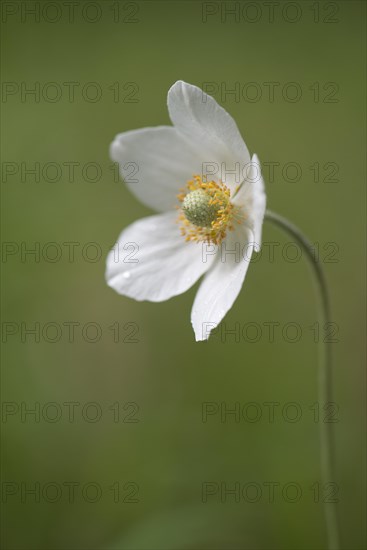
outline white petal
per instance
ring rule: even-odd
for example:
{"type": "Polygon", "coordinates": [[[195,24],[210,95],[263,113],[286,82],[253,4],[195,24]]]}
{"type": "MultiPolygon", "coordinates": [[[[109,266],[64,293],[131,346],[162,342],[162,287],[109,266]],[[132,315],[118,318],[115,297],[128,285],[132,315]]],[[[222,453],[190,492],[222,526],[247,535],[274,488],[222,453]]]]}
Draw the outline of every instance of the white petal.
{"type": "MultiPolygon", "coordinates": [[[[203,163],[213,163],[218,169],[217,179],[221,179],[226,185],[233,189],[243,181],[243,170],[250,160],[250,156],[247,148],[232,117],[210,96],[205,93],[199,88],[178,80],[170,89],[168,93],[168,106],[170,117],[175,127],[197,148],[201,155],[203,163]],[[235,174],[230,174],[231,169],[235,174]]],[[[206,173],[205,169],[200,172],[206,173]]]]}
{"type": "Polygon", "coordinates": [[[243,225],[230,233],[220,246],[215,263],[212,268],[206,275],[198,290],[191,313],[191,320],[197,341],[208,339],[210,333],[221,321],[232,306],[240,291],[249,265],[253,249],[253,245],[251,232],[243,225]]]}
{"type": "Polygon", "coordinates": [[[164,214],[152,216],[139,220],[126,228],[121,234],[115,246],[110,252],[107,259],[106,279],[109,286],[121,294],[137,300],[146,300],[157,302],[166,300],[187,290],[209,269],[213,262],[214,256],[203,255],[201,243],[186,242],[180,233],[179,226],[176,222],[177,218],[177,212],[170,212],[164,214]]]}
{"type": "Polygon", "coordinates": [[[233,203],[240,207],[244,210],[246,218],[245,224],[252,230],[254,237],[254,249],[257,253],[261,248],[262,232],[262,226],[266,208],[266,199],[265,188],[261,170],[260,162],[257,156],[254,154],[248,167],[247,177],[239,190],[233,199],[233,203]]]}
{"type": "Polygon", "coordinates": [[[146,128],[130,131],[117,135],[110,148],[110,156],[114,161],[119,163],[121,174],[130,190],[143,204],[161,212],[172,210],[177,203],[177,196],[181,188],[185,186],[187,181],[191,179],[193,174],[201,173],[201,161],[197,154],[187,141],[175,128],[167,126],[160,126],[152,128],[146,128]]]}

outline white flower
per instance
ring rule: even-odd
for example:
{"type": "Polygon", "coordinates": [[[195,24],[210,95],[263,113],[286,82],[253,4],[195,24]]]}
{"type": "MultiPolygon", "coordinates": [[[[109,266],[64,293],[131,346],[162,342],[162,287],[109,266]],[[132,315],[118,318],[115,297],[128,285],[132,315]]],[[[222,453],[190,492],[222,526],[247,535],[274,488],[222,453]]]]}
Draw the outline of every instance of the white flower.
{"type": "Polygon", "coordinates": [[[209,96],[194,86],[178,80],[168,92],[168,109],[173,126],[161,126],[130,131],[117,135],[110,149],[112,160],[119,162],[121,174],[129,188],[141,202],[161,213],[136,221],[122,232],[115,247],[108,255],[106,277],[109,286],[121,294],[137,300],[164,301],[189,289],[205,273],[194,302],[191,319],[197,341],[207,339],[212,329],[219,324],[233,304],[241,289],[253,250],[259,251],[266,199],[259,162],[255,154],[251,159],[247,148],[232,117],[209,96]],[[127,249],[133,242],[137,247],[136,262],[126,263],[127,249]],[[132,163],[136,163],[138,170],[138,182],[129,182],[132,163]]]}

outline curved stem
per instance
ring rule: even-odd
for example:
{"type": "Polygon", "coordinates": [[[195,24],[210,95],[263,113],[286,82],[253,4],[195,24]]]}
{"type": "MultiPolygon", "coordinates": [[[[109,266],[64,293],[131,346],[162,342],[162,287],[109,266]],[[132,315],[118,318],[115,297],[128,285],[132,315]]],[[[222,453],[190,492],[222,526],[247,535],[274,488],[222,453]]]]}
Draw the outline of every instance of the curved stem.
{"type": "MultiPolygon", "coordinates": [[[[324,328],[330,321],[330,305],[326,278],[320,262],[315,258],[312,245],[299,229],[282,216],[267,210],[264,218],[271,222],[293,237],[296,242],[301,246],[306,255],[313,272],[320,300],[319,314],[321,327],[324,328]]],[[[334,460],[335,456],[334,447],[333,424],[319,419],[320,431],[321,475],[323,485],[335,481],[334,460]]],[[[325,406],[332,401],[332,357],[330,344],[321,337],[319,348],[318,395],[320,405],[325,406]]],[[[339,526],[336,503],[326,502],[325,507],[325,515],[328,539],[328,550],[339,550],[340,546],[339,526]]]]}

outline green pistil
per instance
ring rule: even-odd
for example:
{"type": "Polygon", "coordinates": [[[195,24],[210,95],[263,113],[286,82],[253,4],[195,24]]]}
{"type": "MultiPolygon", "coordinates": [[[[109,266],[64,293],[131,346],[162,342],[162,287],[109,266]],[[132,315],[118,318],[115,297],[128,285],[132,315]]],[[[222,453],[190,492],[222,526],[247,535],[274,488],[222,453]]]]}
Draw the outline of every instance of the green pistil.
{"type": "Polygon", "coordinates": [[[182,209],[188,221],[197,226],[210,228],[213,221],[216,221],[218,210],[224,206],[220,203],[212,204],[212,198],[209,193],[206,192],[202,189],[198,189],[187,194],[183,201],[182,209]]]}

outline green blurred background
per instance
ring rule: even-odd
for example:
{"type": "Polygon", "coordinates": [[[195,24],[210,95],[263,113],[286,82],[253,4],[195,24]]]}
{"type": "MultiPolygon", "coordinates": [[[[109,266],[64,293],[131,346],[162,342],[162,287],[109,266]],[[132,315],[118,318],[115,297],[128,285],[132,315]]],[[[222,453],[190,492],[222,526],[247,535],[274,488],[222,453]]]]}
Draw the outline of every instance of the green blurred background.
{"type": "Polygon", "coordinates": [[[274,181],[264,167],[269,207],[296,222],[318,246],[330,285],[334,321],[339,328],[335,345],[336,457],[339,506],[345,550],[364,548],[364,332],[365,219],[364,46],[365,4],[360,1],[273,3],[274,18],[266,2],[104,2],[75,2],[74,17],[64,2],[39,4],[39,22],[28,12],[37,2],[3,2],[2,45],[3,112],[2,133],[3,259],[3,425],[3,547],[9,549],[111,549],[142,550],[205,549],[322,549],[327,545],[321,498],[330,495],[321,489],[320,503],[314,494],[320,478],[317,409],[317,348],[312,327],[317,321],[315,300],[306,263],[286,261],[282,252],[288,239],[266,223],[263,240],[277,244],[274,262],[266,252],[251,266],[243,290],[222,327],[207,343],[195,343],[189,318],[196,289],[162,304],[138,303],[115,294],[104,282],[105,256],[121,230],[134,220],[150,214],[115,177],[107,151],[116,132],[170,123],[166,107],[166,91],[178,78],[199,86],[215,82],[215,97],[234,117],[251,152],[256,152],[263,162],[276,162],[274,181]],[[262,328],[257,341],[251,331],[239,341],[222,331],[237,325],[262,328]],[[294,344],[281,334],[288,323],[298,323],[303,334],[294,344]],[[221,482],[229,490],[236,482],[249,496],[220,495],[221,482]],[[286,94],[288,82],[296,82],[303,96],[292,102],[286,94]],[[284,496],[290,482],[303,491],[297,503],[284,496]],[[203,503],[202,490],[207,481],[218,490],[203,503]],[[202,406],[209,401],[216,411],[203,422],[202,406]],[[239,421],[224,412],[236,405],[244,412],[239,421]],[[21,254],[22,247],[40,247],[40,257],[21,254]],[[24,331],[39,322],[40,342],[24,331]],[[220,93],[237,85],[245,92],[239,97],[220,93]],[[268,337],[266,323],[278,323],[273,343],[268,337]],[[23,172],[39,162],[40,177],[23,172]],[[290,161],[302,169],[298,179],[287,165],[290,161]],[[277,83],[272,101],[265,82],[277,83]],[[67,245],[75,242],[75,258],[70,261],[67,245]],[[49,242],[63,250],[60,258],[50,262],[56,251],[49,242]],[[23,93],[32,86],[39,86],[38,96],[23,93]],[[267,403],[277,403],[272,423],[267,403]],[[68,337],[69,323],[76,323],[74,339],[68,337]],[[276,487],[273,502],[269,497],[268,482],[276,487]],[[102,173],[96,175],[89,163],[97,163],[102,173]],[[70,82],[74,82],[75,97],[69,96],[70,82]],[[301,416],[294,422],[289,421],[296,410],[301,416]],[[257,101],[252,100],[255,89],[261,91],[257,101]],[[27,415],[26,408],[38,411],[27,415]]]}

